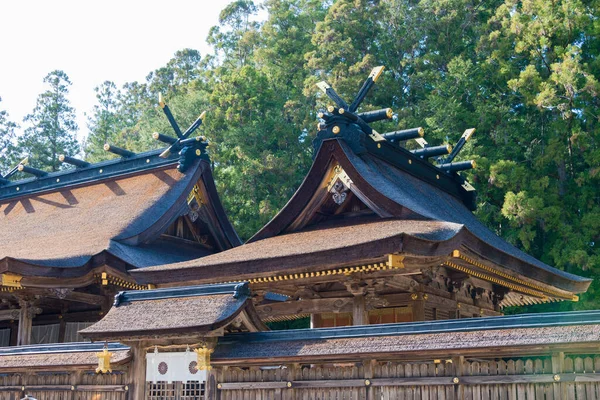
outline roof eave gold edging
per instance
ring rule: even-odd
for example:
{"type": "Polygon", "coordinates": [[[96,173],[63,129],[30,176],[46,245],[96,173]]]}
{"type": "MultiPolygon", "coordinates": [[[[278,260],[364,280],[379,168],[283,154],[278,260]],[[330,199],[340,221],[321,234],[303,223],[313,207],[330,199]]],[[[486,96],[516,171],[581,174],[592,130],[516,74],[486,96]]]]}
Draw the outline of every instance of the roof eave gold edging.
{"type": "Polygon", "coordinates": [[[578,301],[579,297],[571,292],[561,291],[543,287],[512,276],[502,271],[483,264],[464,255],[458,250],[454,250],[450,256],[460,259],[475,267],[503,278],[505,280],[494,277],[457,264],[447,260],[444,264],[452,268],[459,270],[468,274],[509,288],[526,294],[546,300],[550,297],[557,298],[563,300],[578,301]]]}

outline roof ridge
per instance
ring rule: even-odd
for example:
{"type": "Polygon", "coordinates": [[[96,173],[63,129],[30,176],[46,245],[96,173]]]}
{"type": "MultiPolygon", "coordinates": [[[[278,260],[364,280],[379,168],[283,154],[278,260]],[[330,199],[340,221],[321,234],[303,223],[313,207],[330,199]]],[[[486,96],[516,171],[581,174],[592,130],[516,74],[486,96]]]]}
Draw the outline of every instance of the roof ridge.
{"type": "Polygon", "coordinates": [[[166,288],[138,291],[123,291],[118,293],[115,297],[114,306],[118,306],[124,303],[128,303],[138,301],[143,301],[175,298],[230,294],[233,298],[237,299],[250,296],[250,291],[248,282],[235,282],[230,283],[190,286],[166,288]]]}

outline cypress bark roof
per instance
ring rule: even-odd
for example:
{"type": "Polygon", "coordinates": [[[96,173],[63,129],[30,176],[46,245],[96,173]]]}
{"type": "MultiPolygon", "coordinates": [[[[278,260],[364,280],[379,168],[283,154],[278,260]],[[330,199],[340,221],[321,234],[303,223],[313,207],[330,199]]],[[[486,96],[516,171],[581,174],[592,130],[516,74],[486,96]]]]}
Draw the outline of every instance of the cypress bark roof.
{"type": "Polygon", "coordinates": [[[176,158],[164,160],[159,158],[160,151],[137,154],[133,158],[102,163],[49,175],[41,179],[10,183],[0,194],[0,272],[12,272],[23,275],[73,277],[83,275],[96,266],[92,258],[105,254],[119,258],[135,268],[202,257],[211,252],[197,247],[181,244],[171,246],[159,241],[158,246],[150,246],[175,219],[188,211],[187,197],[195,184],[202,185],[208,196],[207,202],[216,223],[214,229],[226,249],[241,243],[225,216],[216,192],[208,162],[198,159],[186,173],[178,173],[176,158]]]}
{"type": "MultiPolygon", "coordinates": [[[[199,270],[206,279],[229,279],[236,280],[251,277],[255,277],[279,271],[294,272],[307,271],[333,263],[350,263],[355,260],[376,259],[404,248],[417,254],[430,255],[446,255],[459,243],[454,239],[463,229],[462,225],[436,221],[364,218],[360,220],[321,224],[298,232],[289,233],[246,244],[232,250],[208,256],[202,259],[149,268],[148,271],[176,271],[177,280],[198,279],[199,270]],[[450,242],[439,247],[436,242],[450,242]]],[[[151,274],[137,274],[137,278],[152,281],[155,275],[151,274]]]]}
{"type": "Polygon", "coordinates": [[[335,249],[337,261],[350,265],[384,256],[388,253],[404,251],[427,255],[448,254],[454,249],[464,249],[513,274],[526,277],[560,289],[576,293],[585,291],[592,280],[556,269],[528,255],[502,239],[479,222],[462,200],[439,187],[420,179],[418,168],[426,168],[425,162],[408,152],[383,142],[381,148],[387,151],[378,154],[370,151],[359,155],[354,153],[343,139],[330,139],[324,141],[305,180],[285,207],[246,244],[239,248],[201,259],[150,268],[134,272],[138,280],[151,283],[171,282],[175,279],[214,281],[229,273],[237,279],[247,279],[280,270],[286,272],[300,266],[327,265],[335,249]],[[370,209],[379,221],[365,224],[362,218],[352,219],[338,230],[331,228],[330,222],[322,223],[318,205],[330,196],[328,185],[336,165],[342,169],[350,192],[370,209]]]}
{"type": "MultiPolygon", "coordinates": [[[[48,370],[54,367],[62,368],[67,367],[82,367],[95,368],[98,363],[97,352],[102,351],[105,344],[77,343],[71,344],[55,344],[23,346],[4,348],[0,348],[0,371],[4,370],[13,372],[18,369],[24,368],[31,368],[48,370]]],[[[131,358],[129,347],[114,343],[108,344],[109,351],[114,354],[111,358],[111,364],[116,365],[127,363],[131,358]]]]}
{"type": "Polygon", "coordinates": [[[309,329],[238,334],[230,335],[220,340],[213,356],[213,362],[254,361],[269,359],[275,363],[278,357],[287,361],[296,359],[325,360],[339,359],[350,356],[355,357],[363,354],[371,356],[392,357],[396,354],[409,355],[445,354],[464,351],[482,351],[492,348],[496,351],[517,346],[547,350],[551,345],[557,348],[579,344],[589,344],[594,347],[600,339],[600,313],[596,311],[568,312],[453,320],[321,329],[309,329]]]}
{"type": "Polygon", "coordinates": [[[247,283],[240,284],[227,284],[122,292],[115,297],[115,304],[102,320],[80,332],[82,336],[94,340],[133,340],[151,337],[164,337],[205,335],[226,326],[239,316],[249,330],[266,330],[253,308],[247,283]]]}

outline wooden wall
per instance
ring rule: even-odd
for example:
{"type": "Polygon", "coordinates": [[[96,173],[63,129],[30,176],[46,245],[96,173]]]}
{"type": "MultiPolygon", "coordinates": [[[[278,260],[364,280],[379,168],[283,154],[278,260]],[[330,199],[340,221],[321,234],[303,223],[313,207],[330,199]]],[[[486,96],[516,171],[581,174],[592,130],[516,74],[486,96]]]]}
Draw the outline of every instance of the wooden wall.
{"type": "Polygon", "coordinates": [[[428,362],[378,362],[332,365],[290,365],[282,367],[253,367],[247,368],[229,367],[221,368],[216,372],[218,387],[216,398],[226,400],[284,399],[313,400],[371,399],[384,400],[406,399],[479,400],[549,400],[566,399],[585,400],[600,399],[600,355],[590,356],[565,356],[558,354],[552,357],[481,360],[466,360],[460,357],[449,360],[439,360],[428,362]]]}
{"type": "Polygon", "coordinates": [[[0,400],[21,400],[25,395],[29,395],[39,400],[126,400],[128,396],[128,378],[126,372],[119,371],[109,374],[96,374],[92,371],[87,372],[78,371],[50,372],[0,374],[0,400]]]}

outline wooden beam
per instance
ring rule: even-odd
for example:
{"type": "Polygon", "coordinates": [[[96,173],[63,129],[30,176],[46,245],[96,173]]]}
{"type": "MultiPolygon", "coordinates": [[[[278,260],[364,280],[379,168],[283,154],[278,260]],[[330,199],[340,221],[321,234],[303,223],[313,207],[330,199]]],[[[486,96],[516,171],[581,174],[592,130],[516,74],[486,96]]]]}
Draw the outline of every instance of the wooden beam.
{"type": "Polygon", "coordinates": [[[353,299],[349,297],[343,298],[330,298],[312,299],[293,301],[293,300],[277,303],[272,303],[257,305],[256,309],[261,319],[286,316],[300,314],[315,314],[327,312],[352,312],[352,305],[353,299]]]}
{"type": "Polygon", "coordinates": [[[0,310],[0,321],[13,320],[18,320],[20,316],[20,309],[8,309],[6,310],[0,310]]]}

